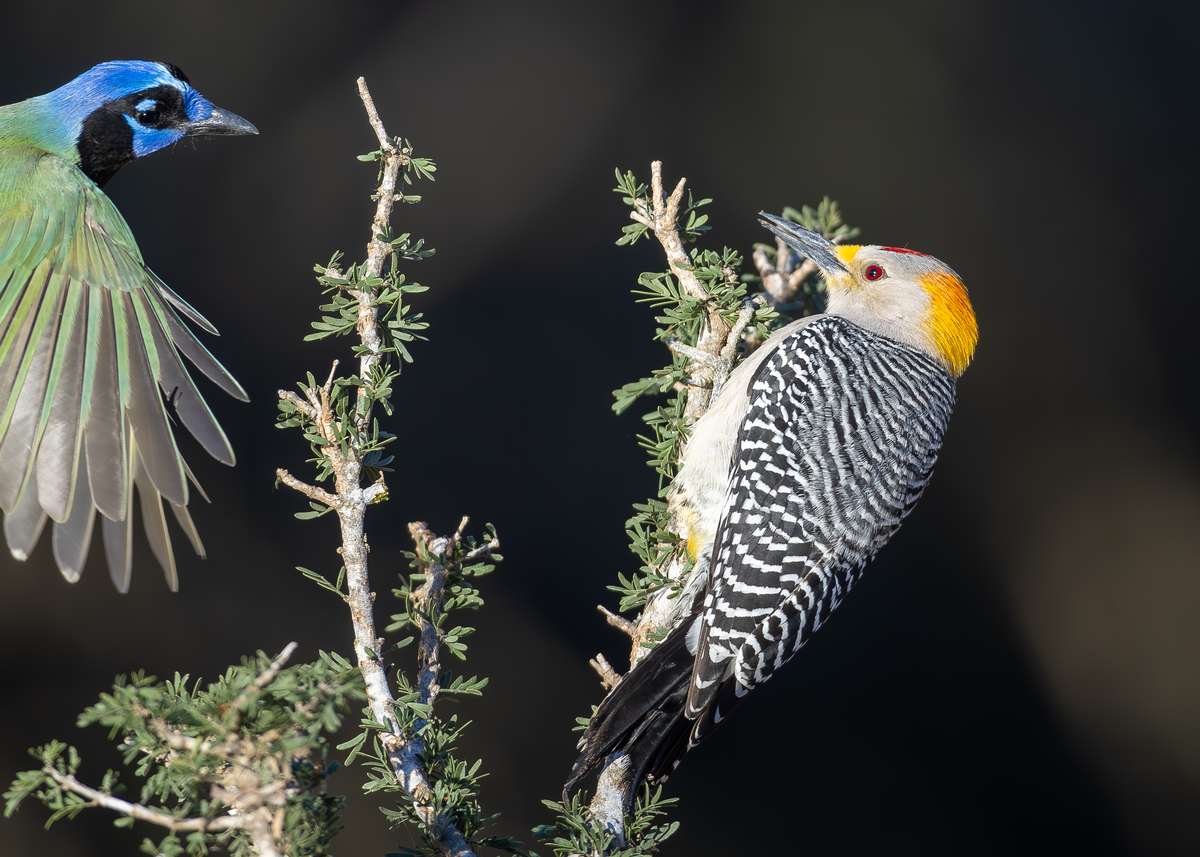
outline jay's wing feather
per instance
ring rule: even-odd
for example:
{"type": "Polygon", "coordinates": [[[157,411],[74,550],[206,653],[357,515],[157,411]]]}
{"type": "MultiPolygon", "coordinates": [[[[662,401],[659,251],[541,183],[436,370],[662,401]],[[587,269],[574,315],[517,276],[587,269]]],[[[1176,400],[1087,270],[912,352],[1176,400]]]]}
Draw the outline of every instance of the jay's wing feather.
{"type": "Polygon", "coordinates": [[[230,443],[186,369],[184,358],[231,395],[246,400],[246,393],[187,327],[180,314],[209,332],[216,329],[146,267],[128,226],[108,198],[73,165],[56,156],[32,150],[8,151],[0,162],[0,508],[5,516],[5,535],[13,554],[23,559],[33,547],[48,517],[53,523],[53,553],[59,569],[68,580],[77,580],[88,552],[98,511],[110,572],[119,590],[128,589],[132,566],[133,493],[136,487],[148,540],[173,590],[178,582],[166,519],[165,502],[197,551],[203,550],[187,509],[194,480],[181,455],[172,429],[171,410],[210,455],[227,465],[235,463],[230,443]]]}

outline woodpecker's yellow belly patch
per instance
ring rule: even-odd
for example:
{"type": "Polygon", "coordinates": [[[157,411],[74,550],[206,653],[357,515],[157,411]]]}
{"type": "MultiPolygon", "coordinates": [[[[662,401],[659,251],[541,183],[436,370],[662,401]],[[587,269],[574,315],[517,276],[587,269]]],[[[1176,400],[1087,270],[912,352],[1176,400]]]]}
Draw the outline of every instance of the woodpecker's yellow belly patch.
{"type": "Polygon", "coordinates": [[[694,562],[698,561],[700,556],[711,544],[712,534],[705,531],[700,525],[699,515],[695,511],[689,510],[684,514],[683,530],[688,557],[694,562]]]}

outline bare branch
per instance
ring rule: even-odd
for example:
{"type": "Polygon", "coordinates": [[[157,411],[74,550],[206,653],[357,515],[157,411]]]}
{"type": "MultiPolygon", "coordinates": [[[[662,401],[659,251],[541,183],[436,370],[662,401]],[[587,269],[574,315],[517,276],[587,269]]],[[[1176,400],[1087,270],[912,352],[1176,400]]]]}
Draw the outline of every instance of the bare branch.
{"type": "Polygon", "coordinates": [[[331,366],[325,382],[321,388],[322,399],[328,401],[336,376],[336,372],[340,362],[338,359],[333,359],[331,366]]]}
{"type": "Polygon", "coordinates": [[[818,270],[817,265],[810,259],[805,258],[797,264],[797,257],[782,239],[777,239],[774,264],[768,257],[768,245],[756,244],[752,255],[753,261],[761,279],[766,295],[773,306],[790,303],[795,300],[805,280],[818,270]]]}
{"type": "Polygon", "coordinates": [[[818,266],[810,259],[806,259],[790,273],[788,279],[788,287],[790,294],[789,301],[794,299],[800,287],[807,278],[818,270],[818,266]]]}
{"type": "MultiPolygon", "coordinates": [[[[424,522],[409,523],[409,532],[417,548],[418,557],[428,558],[423,565],[424,582],[413,594],[413,601],[421,615],[418,621],[418,676],[417,685],[419,700],[422,704],[434,704],[440,691],[441,659],[440,637],[432,619],[441,610],[444,600],[446,580],[449,573],[444,560],[451,543],[449,539],[435,536],[424,522]]],[[[413,732],[420,732],[419,726],[413,732]]]]}
{"type": "Polygon", "coordinates": [[[747,301],[740,311],[727,336],[726,341],[720,353],[720,359],[730,363],[736,354],[736,350],[742,334],[754,317],[756,306],[753,301],[747,301]]]}
{"type": "Polygon", "coordinates": [[[149,712],[135,707],[136,712],[141,716],[147,719],[147,723],[151,731],[156,735],[173,750],[187,752],[212,753],[219,752],[214,748],[211,740],[202,741],[196,738],[184,734],[177,729],[170,726],[164,719],[150,717],[149,712]]]}
{"type": "Polygon", "coordinates": [[[495,552],[500,549],[500,543],[497,538],[493,538],[487,543],[478,547],[467,553],[463,560],[463,564],[469,564],[491,558],[495,552]]]}
{"type": "Polygon", "coordinates": [[[663,199],[662,161],[654,161],[651,165],[651,197],[649,209],[641,200],[635,207],[635,219],[649,227],[663,248],[671,272],[679,281],[685,292],[691,297],[700,301],[707,301],[709,296],[697,277],[678,230],[678,217],[687,178],[681,178],[668,199],[663,199]]]}
{"type": "Polygon", "coordinates": [[[759,274],[760,278],[765,279],[770,276],[775,275],[777,271],[767,254],[767,245],[761,244],[755,244],[752,254],[752,260],[759,274]]]}
{"type": "MultiPolygon", "coordinates": [[[[368,565],[369,549],[364,530],[366,506],[387,496],[383,476],[365,490],[361,485],[362,459],[356,448],[344,456],[332,442],[323,450],[333,470],[336,496],[332,504],[338,515],[341,538],[340,552],[346,572],[347,600],[354,632],[354,647],[359,669],[363,677],[372,718],[386,728],[379,736],[396,780],[413,800],[416,811],[446,857],[474,857],[474,852],[453,822],[437,813],[432,804],[432,789],[422,765],[419,738],[403,736],[394,711],[395,702],[382,657],[383,640],[377,634],[373,611],[375,597],[371,588],[368,565]]],[[[356,82],[370,124],[380,144],[383,161],[362,278],[378,278],[390,253],[388,233],[399,177],[408,157],[386,131],[363,77],[356,82]]],[[[358,303],[356,329],[363,347],[359,355],[358,378],[369,379],[385,353],[373,295],[365,290],[347,289],[358,303]]],[[[366,388],[358,388],[355,422],[360,433],[370,425],[371,401],[366,388]]],[[[435,656],[424,659],[424,670],[438,670],[435,656]]],[[[429,697],[437,696],[432,682],[427,682],[429,697]]]]}
{"type": "Polygon", "coordinates": [[[369,124],[375,133],[382,150],[388,155],[394,149],[394,143],[388,135],[380,117],[372,96],[363,77],[359,77],[356,82],[361,101],[367,114],[369,124]]]}
{"type": "Polygon", "coordinates": [[[285,390],[278,390],[277,395],[280,400],[286,401],[293,405],[296,409],[310,419],[316,419],[316,411],[312,405],[293,391],[285,390]]]}
{"type": "MultiPolygon", "coordinates": [[[[424,522],[413,522],[408,525],[423,568],[424,582],[412,595],[420,614],[418,621],[418,702],[432,707],[440,693],[441,663],[441,639],[433,618],[442,608],[448,574],[447,555],[460,541],[468,519],[464,518],[454,536],[449,538],[435,536],[424,522]]],[[[399,766],[397,773],[401,783],[414,802],[414,809],[437,839],[444,854],[465,857],[473,854],[466,840],[449,819],[439,814],[433,804],[433,792],[422,763],[425,747],[421,732],[425,721],[418,719],[395,751],[399,766]]]]}
{"type": "Polygon", "coordinates": [[[637,633],[637,627],[635,623],[630,620],[611,611],[602,604],[597,604],[596,607],[599,612],[603,614],[608,624],[624,633],[633,639],[637,633]]]}
{"type": "Polygon", "coordinates": [[[761,279],[767,297],[773,306],[794,302],[804,282],[819,269],[816,263],[809,259],[798,260],[793,252],[782,239],[777,239],[774,264],[768,257],[768,245],[756,244],[752,255],[753,261],[761,279]]]}
{"type": "Polygon", "coordinates": [[[719,358],[700,349],[677,340],[673,340],[668,343],[668,349],[673,353],[683,356],[699,366],[709,370],[715,370],[719,364],[719,358]]]}
{"type": "Polygon", "coordinates": [[[611,665],[602,653],[597,653],[588,663],[597,673],[606,691],[610,691],[617,686],[622,677],[611,665]]]}
{"type": "Polygon", "coordinates": [[[690,389],[685,408],[685,417],[689,423],[694,422],[708,407],[714,372],[719,372],[708,359],[697,359],[701,353],[710,358],[717,358],[730,328],[715,306],[711,305],[710,296],[697,276],[678,228],[679,216],[687,179],[681,178],[668,198],[663,198],[662,161],[654,161],[651,165],[651,181],[650,200],[636,200],[631,217],[651,230],[663,249],[669,269],[687,295],[705,304],[708,308],[705,325],[699,336],[694,352],[689,355],[693,370],[689,383],[690,389]]]}
{"type": "MultiPolygon", "coordinates": [[[[391,246],[386,239],[397,194],[396,189],[401,171],[408,161],[407,157],[387,134],[364,78],[356,80],[359,94],[383,153],[383,166],[376,196],[376,204],[364,273],[369,278],[380,277],[391,246]]],[[[358,302],[359,308],[356,328],[364,347],[361,354],[358,376],[363,379],[369,378],[381,359],[384,345],[378,329],[376,309],[371,295],[365,291],[349,289],[358,302]]],[[[368,421],[369,399],[365,386],[358,389],[358,421],[360,430],[365,428],[368,421]]]]}
{"type": "Polygon", "coordinates": [[[224,815],[214,818],[179,818],[164,811],[129,802],[87,786],[74,777],[60,772],[46,765],[42,771],[63,788],[89,800],[93,806],[102,807],[116,813],[159,826],[173,832],[216,832],[244,827],[246,819],[240,816],[224,815]]]}
{"type": "Polygon", "coordinates": [[[765,292],[775,305],[789,301],[788,281],[790,254],[790,249],[780,240],[777,245],[774,263],[768,256],[768,245],[756,244],[752,254],[752,259],[761,279],[765,292]]]}
{"type": "Polygon", "coordinates": [[[710,396],[710,401],[715,401],[728,379],[733,369],[736,359],[738,345],[747,328],[753,319],[757,308],[756,302],[752,300],[744,304],[730,329],[720,353],[717,367],[713,374],[712,389],[710,396]]]}
{"type": "Polygon", "coordinates": [[[325,489],[306,483],[292,475],[285,468],[277,468],[276,477],[280,482],[314,501],[333,508],[338,505],[339,498],[325,489]]]}

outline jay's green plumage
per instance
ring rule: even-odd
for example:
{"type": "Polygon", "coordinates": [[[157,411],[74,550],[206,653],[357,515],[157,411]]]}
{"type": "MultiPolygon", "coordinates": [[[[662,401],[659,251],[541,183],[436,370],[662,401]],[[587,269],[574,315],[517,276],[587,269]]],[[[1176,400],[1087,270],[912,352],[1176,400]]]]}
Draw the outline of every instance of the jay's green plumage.
{"type": "Polygon", "coordinates": [[[110,573],[119,591],[128,590],[132,565],[133,499],[136,490],[149,543],[173,590],[179,585],[164,503],[200,556],[204,550],[188,511],[190,491],[200,489],[174,441],[170,410],[212,456],[232,466],[235,456],[225,435],[189,375],[183,358],[232,396],[246,400],[243,389],[188,328],[184,318],[212,334],[216,329],[147,268],[129,227],[100,187],[123,165],[191,135],[257,133],[249,122],[206,101],[175,66],[156,62],[104,62],[51,93],[0,108],[0,501],[7,544],[16,559],[26,559],[50,519],[54,560],[67,581],[79,579],[98,517],[110,573]]]}

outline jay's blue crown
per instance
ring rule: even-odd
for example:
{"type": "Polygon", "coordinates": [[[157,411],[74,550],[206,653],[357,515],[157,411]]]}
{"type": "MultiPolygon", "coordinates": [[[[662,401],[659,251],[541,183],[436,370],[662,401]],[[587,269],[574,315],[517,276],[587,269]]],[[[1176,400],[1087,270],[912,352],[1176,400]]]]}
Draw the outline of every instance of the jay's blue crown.
{"type": "Polygon", "coordinates": [[[184,73],[175,66],[160,62],[135,60],[102,62],[56,90],[10,107],[10,137],[14,130],[35,145],[77,161],[84,172],[100,185],[131,159],[144,157],[189,136],[209,134],[257,134],[255,127],[235,114],[216,107],[193,87],[184,73]]]}

